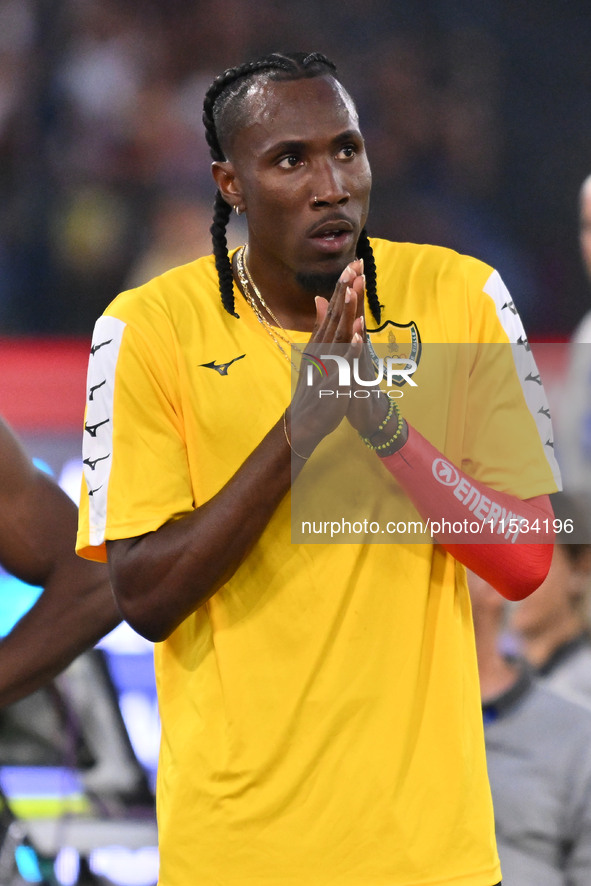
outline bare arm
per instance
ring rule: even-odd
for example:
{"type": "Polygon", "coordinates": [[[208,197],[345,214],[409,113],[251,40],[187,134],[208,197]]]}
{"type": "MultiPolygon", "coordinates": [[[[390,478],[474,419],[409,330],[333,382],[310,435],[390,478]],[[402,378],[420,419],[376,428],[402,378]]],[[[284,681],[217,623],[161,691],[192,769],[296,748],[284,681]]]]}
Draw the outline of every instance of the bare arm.
{"type": "Polygon", "coordinates": [[[79,559],[74,550],[78,510],[71,500],[48,476],[36,469],[9,428],[0,420],[0,562],[5,569],[23,581],[44,587],[39,600],[0,643],[0,705],[10,704],[41,686],[66,667],[77,655],[96,642],[121,621],[108,580],[107,568],[79,559]]]}
{"type": "Polygon", "coordinates": [[[138,632],[154,642],[165,639],[188,615],[202,604],[234,573],[263,531],[273,513],[290,486],[291,474],[290,452],[280,420],[225,487],[210,501],[178,520],[165,524],[156,531],[139,537],[107,542],[108,561],[114,590],[123,615],[138,632]]]}
{"type": "MultiPolygon", "coordinates": [[[[260,536],[291,484],[291,452],[285,436],[282,415],[276,424],[228,483],[211,500],[188,515],[166,524],[155,531],[139,537],[107,542],[108,559],[113,586],[121,611],[128,622],[141,634],[154,641],[165,639],[187,616],[205,602],[226,581],[233,575],[260,536]]],[[[347,279],[338,283],[329,307],[324,299],[317,299],[317,321],[311,340],[350,344],[359,326],[357,318],[357,299],[347,286],[347,279]]],[[[347,405],[342,401],[320,410],[301,384],[295,393],[300,411],[305,409],[306,397],[310,398],[310,420],[306,422],[306,437],[292,441],[296,452],[309,454],[324,435],[334,429],[345,415],[347,405]]],[[[362,292],[362,278],[357,277],[356,289],[362,292]]],[[[296,459],[296,468],[303,466],[305,460],[296,459]]],[[[292,433],[287,412],[287,433],[292,433]]]]}

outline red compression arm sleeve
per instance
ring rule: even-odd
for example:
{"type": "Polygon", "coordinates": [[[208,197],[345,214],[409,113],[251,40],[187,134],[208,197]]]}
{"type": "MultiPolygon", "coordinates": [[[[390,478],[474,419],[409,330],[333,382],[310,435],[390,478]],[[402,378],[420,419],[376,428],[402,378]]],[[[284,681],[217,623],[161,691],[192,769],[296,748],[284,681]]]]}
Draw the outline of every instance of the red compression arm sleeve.
{"type": "Polygon", "coordinates": [[[554,537],[552,508],[547,494],[523,501],[509,494],[498,492],[473,479],[453,465],[417,431],[409,426],[407,441],[398,452],[383,458],[382,462],[399,483],[426,522],[435,540],[458,560],[487,581],[509,600],[523,599],[536,589],[547,575],[551,562],[554,537]],[[475,539],[488,539],[485,543],[475,543],[475,539]]]}

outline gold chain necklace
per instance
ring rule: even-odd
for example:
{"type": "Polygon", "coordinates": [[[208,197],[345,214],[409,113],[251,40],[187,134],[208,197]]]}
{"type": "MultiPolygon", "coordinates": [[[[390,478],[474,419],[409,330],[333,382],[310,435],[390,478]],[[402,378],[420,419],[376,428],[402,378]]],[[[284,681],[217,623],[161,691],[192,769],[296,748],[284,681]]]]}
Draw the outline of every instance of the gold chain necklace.
{"type": "MultiPolygon", "coordinates": [[[[277,337],[272,327],[261,310],[260,304],[273,320],[278,327],[285,333],[285,329],[277,319],[266,303],[254,282],[246,266],[245,257],[246,245],[242,245],[236,255],[236,268],[241,291],[253,310],[257,318],[283,355],[297,372],[297,367],[277,337]]],[[[286,334],[276,333],[286,345],[291,346],[292,342],[286,334]]]]}
{"type": "MultiPolygon", "coordinates": [[[[272,311],[265,301],[260,291],[254,281],[247,265],[247,248],[245,244],[241,249],[241,262],[251,288],[260,303],[274,322],[275,326],[280,328],[285,334],[285,329],[281,323],[272,311]]],[[[290,341],[287,337],[285,340],[290,341]]]]}

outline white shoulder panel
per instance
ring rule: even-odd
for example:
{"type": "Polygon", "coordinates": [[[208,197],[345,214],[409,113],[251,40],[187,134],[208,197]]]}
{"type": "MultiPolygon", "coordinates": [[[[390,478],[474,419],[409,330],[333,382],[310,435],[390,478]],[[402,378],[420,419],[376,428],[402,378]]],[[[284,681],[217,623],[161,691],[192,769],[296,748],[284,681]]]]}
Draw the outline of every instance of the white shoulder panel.
{"type": "Polygon", "coordinates": [[[89,499],[90,545],[101,545],[105,537],[108,486],[112,462],[113,440],[113,409],[115,374],[122,339],[126,323],[116,318],[104,315],[96,322],[90,353],[87,380],[87,403],[83,442],[83,464],[89,499]]]}
{"type": "Polygon", "coordinates": [[[554,434],[551,421],[549,405],[540,374],[520,317],[509,292],[498,272],[494,270],[483,288],[484,292],[491,297],[495,304],[498,320],[509,339],[516,370],[528,408],[535,421],[552,474],[559,488],[561,488],[560,470],[554,454],[554,434]]]}

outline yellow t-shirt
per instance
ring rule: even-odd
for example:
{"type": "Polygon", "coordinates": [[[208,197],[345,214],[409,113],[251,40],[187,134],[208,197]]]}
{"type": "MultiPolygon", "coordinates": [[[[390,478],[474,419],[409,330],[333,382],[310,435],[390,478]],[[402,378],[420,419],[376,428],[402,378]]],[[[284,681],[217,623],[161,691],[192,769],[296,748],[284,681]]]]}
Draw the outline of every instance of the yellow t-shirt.
{"type": "MultiPolygon", "coordinates": [[[[292,544],[290,532],[290,496],[285,496],[251,554],[223,587],[154,649],[162,729],[157,794],[162,886],[444,886],[492,886],[500,877],[486,767],[475,649],[464,569],[438,547],[427,544],[292,544]]],[[[290,403],[291,366],[236,291],[238,320],[221,307],[213,258],[207,256],[119,296],[96,324],[89,367],[85,446],[86,486],[82,496],[78,549],[82,555],[104,560],[104,540],[144,534],[208,501],[233,475],[290,403]]],[[[371,338],[398,353],[417,355],[428,343],[517,341],[523,332],[500,278],[490,267],[445,249],[373,240],[383,321],[371,338]]],[[[507,468],[473,426],[465,432],[460,423],[474,395],[466,381],[458,408],[450,383],[433,443],[478,478],[527,497],[554,490],[553,467],[525,404],[510,398],[509,412],[527,411],[521,436],[528,448],[507,468]]],[[[360,452],[382,476],[384,497],[397,491],[395,481],[360,443],[360,452]]],[[[491,416],[498,406],[487,388],[491,416]]],[[[510,385],[523,390],[518,371],[510,385]]],[[[472,362],[468,375],[479,381],[472,362]]],[[[309,336],[293,333],[302,344],[309,336]]]]}

